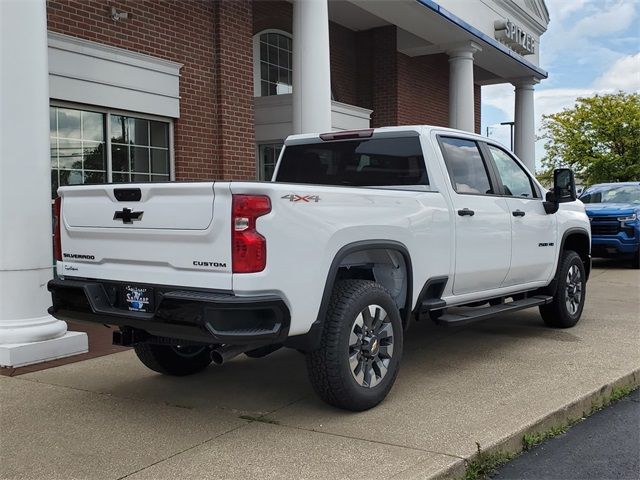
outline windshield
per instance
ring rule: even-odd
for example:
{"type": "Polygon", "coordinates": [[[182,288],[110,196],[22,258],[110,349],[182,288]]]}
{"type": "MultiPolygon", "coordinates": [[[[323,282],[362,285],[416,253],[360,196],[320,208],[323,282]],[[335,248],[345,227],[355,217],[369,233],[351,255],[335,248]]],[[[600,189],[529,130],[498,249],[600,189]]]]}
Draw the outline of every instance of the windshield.
{"type": "Polygon", "coordinates": [[[597,186],[591,187],[585,190],[579,198],[584,203],[623,203],[640,204],[640,184],[638,185],[623,185],[597,186]]]}
{"type": "Polygon", "coordinates": [[[329,185],[364,186],[394,186],[429,185],[423,156],[418,136],[414,137],[377,138],[295,145],[286,146],[279,165],[276,181],[281,182],[329,185]]]}

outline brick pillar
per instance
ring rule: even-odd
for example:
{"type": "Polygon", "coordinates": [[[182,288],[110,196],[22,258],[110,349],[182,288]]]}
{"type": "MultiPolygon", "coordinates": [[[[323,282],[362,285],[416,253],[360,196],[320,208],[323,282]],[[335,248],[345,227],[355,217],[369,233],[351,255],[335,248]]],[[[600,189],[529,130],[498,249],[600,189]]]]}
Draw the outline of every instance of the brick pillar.
{"type": "MultiPolygon", "coordinates": [[[[355,92],[356,96],[355,105],[370,109],[373,109],[372,89],[373,85],[372,77],[373,73],[373,54],[371,46],[372,42],[372,30],[361,31],[356,33],[356,60],[355,65],[356,85],[355,92]]],[[[335,57],[332,54],[332,59],[335,57]]]]}
{"type": "Polygon", "coordinates": [[[397,115],[398,95],[397,40],[395,25],[373,29],[371,33],[373,54],[372,63],[372,107],[373,111],[371,123],[372,127],[391,126],[397,125],[398,121],[397,115]]]}
{"type": "Polygon", "coordinates": [[[215,16],[215,70],[213,74],[215,78],[215,103],[217,126],[218,161],[222,180],[256,180],[255,128],[253,102],[253,27],[252,4],[250,0],[217,0],[215,16]]]}

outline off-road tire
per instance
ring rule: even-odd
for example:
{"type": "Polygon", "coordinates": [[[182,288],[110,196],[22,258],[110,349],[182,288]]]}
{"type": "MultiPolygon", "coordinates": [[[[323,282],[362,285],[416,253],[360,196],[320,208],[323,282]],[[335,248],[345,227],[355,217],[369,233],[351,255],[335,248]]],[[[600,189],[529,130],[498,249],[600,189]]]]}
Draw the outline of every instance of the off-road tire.
{"type": "Polygon", "coordinates": [[[636,252],[632,258],[631,263],[631,267],[635,269],[640,269],[640,247],[638,251],[639,252],[636,252]]]}
{"type": "Polygon", "coordinates": [[[210,350],[207,346],[199,347],[178,347],[170,345],[163,345],[142,343],[134,346],[135,352],[141,362],[147,367],[152,370],[166,375],[179,376],[184,376],[199,372],[205,369],[211,362],[210,350]]]}
{"type": "MultiPolygon", "coordinates": [[[[345,280],[337,283],[332,294],[323,328],[320,349],[307,353],[306,360],[308,373],[313,388],[324,401],[336,407],[354,411],[362,411],[372,408],[383,400],[390,390],[397,376],[403,347],[403,329],[399,311],[394,301],[386,289],[378,283],[367,280],[345,280]],[[352,332],[360,315],[369,305],[378,313],[377,305],[387,313],[383,325],[386,332],[384,353],[388,351],[390,341],[392,356],[384,356],[388,363],[384,374],[370,382],[371,387],[360,384],[350,364],[352,332]],[[392,336],[388,336],[389,328],[392,336]]],[[[384,344],[381,340],[368,346],[375,346],[384,344]]],[[[379,322],[377,313],[372,323],[379,322]]],[[[383,355],[381,346],[378,354],[383,355]]]]}
{"type": "Polygon", "coordinates": [[[580,319],[584,307],[586,291],[586,274],[581,257],[574,251],[570,250],[566,250],[561,253],[559,265],[556,277],[556,289],[555,294],[551,303],[539,307],[540,313],[546,325],[555,328],[569,328],[574,326],[580,319]],[[579,279],[574,274],[574,280],[579,284],[580,292],[580,300],[575,302],[576,306],[576,310],[572,312],[568,303],[571,304],[571,297],[576,294],[571,292],[570,280],[568,277],[570,270],[578,273],[579,279]]]}

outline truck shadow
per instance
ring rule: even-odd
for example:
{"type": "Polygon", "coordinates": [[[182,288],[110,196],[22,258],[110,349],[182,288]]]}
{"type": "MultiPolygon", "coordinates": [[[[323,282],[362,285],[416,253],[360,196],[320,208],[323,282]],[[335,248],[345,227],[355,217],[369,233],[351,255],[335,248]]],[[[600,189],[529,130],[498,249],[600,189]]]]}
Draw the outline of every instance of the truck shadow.
{"type": "MultiPolygon", "coordinates": [[[[283,349],[263,358],[253,360],[242,355],[221,366],[211,366],[200,374],[179,378],[153,374],[140,366],[139,375],[129,375],[110,389],[113,394],[147,399],[190,409],[223,409],[237,414],[264,415],[306,398],[316,405],[323,404],[316,398],[308,381],[304,356],[297,351],[283,349]]],[[[403,363],[397,386],[412,385],[417,389],[429,383],[429,379],[441,378],[445,375],[455,375],[480,363],[487,364],[494,363],[495,375],[500,375],[505,362],[519,362],[518,349],[528,350],[533,339],[540,339],[552,350],[558,343],[580,343],[580,338],[571,332],[551,329],[545,326],[536,311],[521,312],[456,329],[447,329],[437,326],[430,321],[414,323],[406,334],[403,363]]]]}

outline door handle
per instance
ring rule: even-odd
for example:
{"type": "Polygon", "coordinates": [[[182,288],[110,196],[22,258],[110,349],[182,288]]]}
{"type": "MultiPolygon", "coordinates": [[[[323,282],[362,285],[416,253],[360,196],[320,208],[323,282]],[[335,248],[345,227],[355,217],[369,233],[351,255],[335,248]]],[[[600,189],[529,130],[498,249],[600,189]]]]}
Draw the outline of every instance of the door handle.
{"type": "Polygon", "coordinates": [[[515,210],[517,211],[513,211],[512,214],[515,217],[523,217],[525,216],[525,212],[520,210],[515,210]]]}
{"type": "Polygon", "coordinates": [[[474,211],[467,208],[463,208],[465,209],[458,210],[457,212],[459,216],[474,216],[475,212],[474,211]]]}

